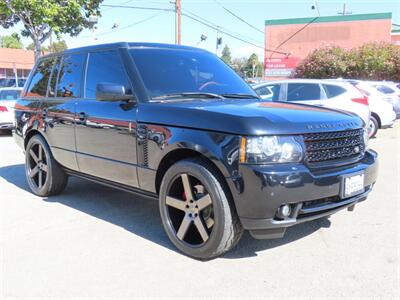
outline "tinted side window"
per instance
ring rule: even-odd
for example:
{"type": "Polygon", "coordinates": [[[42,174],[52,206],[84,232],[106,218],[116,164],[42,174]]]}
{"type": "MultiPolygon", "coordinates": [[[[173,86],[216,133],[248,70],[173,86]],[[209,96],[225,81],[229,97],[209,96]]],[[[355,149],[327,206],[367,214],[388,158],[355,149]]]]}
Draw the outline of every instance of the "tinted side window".
{"type": "Polygon", "coordinates": [[[267,88],[269,87],[264,86],[262,87],[260,87],[255,90],[258,95],[263,96],[271,95],[271,93],[270,89],[267,88]]]}
{"type": "Polygon", "coordinates": [[[390,94],[395,92],[394,90],[386,86],[382,85],[378,85],[376,86],[375,86],[378,91],[385,94],[390,94]]]}
{"type": "Polygon", "coordinates": [[[321,96],[321,92],[319,84],[297,83],[288,83],[287,101],[293,101],[314,100],[320,100],[321,96]]]}
{"type": "Polygon", "coordinates": [[[41,98],[46,97],[47,89],[50,76],[53,65],[54,59],[52,58],[47,58],[49,59],[44,59],[40,61],[38,66],[35,71],[35,72],[32,77],[26,96],[31,97],[37,97],[41,98]]]}
{"type": "Polygon", "coordinates": [[[85,60],[87,54],[76,54],[64,56],[62,59],[59,72],[58,82],[56,94],[57,97],[70,97],[75,98],[80,96],[80,89],[82,74],[83,67],[85,60]]]}
{"type": "Polygon", "coordinates": [[[50,80],[48,95],[48,97],[55,97],[55,92],[57,81],[57,79],[59,71],[59,67],[61,58],[60,57],[56,57],[58,58],[55,58],[55,61],[51,75],[50,80]]]}
{"type": "Polygon", "coordinates": [[[324,87],[328,98],[332,98],[340,95],[346,92],[346,91],[347,90],[342,87],[334,85],[323,85],[324,87]]]}
{"type": "Polygon", "coordinates": [[[86,81],[86,98],[96,98],[96,85],[100,83],[104,83],[121,85],[125,87],[125,92],[128,96],[132,94],[132,89],[123,64],[119,54],[117,50],[113,50],[111,51],[94,52],[89,54],[89,60],[86,81]]]}

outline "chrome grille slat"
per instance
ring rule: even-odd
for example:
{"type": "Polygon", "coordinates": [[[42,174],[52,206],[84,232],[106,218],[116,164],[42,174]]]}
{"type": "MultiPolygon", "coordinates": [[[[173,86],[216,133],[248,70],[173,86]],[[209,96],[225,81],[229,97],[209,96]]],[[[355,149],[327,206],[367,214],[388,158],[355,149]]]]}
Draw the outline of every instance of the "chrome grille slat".
{"type": "Polygon", "coordinates": [[[312,163],[333,162],[337,160],[342,160],[360,158],[363,156],[365,150],[363,136],[363,129],[358,129],[352,130],[322,133],[312,133],[303,135],[306,148],[306,159],[308,163],[312,163]]]}

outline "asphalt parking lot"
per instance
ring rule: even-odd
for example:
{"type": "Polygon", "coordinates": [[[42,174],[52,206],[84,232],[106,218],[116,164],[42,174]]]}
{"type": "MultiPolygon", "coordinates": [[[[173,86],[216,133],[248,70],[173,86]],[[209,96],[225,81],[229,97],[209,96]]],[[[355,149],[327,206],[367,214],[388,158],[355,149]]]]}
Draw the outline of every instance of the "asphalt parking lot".
{"type": "Polygon", "coordinates": [[[92,183],[72,178],[62,195],[44,199],[30,194],[24,175],[24,156],[10,136],[0,135],[0,201],[1,225],[0,248],[1,252],[0,293],[4,298],[107,298],[112,299],[134,297],[324,297],[338,298],[343,297],[400,298],[400,291],[400,204],[400,122],[396,123],[395,128],[379,131],[377,137],[370,141],[370,146],[380,153],[380,172],[378,182],[368,200],[358,205],[354,212],[342,211],[328,219],[318,220],[291,228],[282,240],[254,240],[247,233],[236,248],[224,256],[207,262],[195,261],[176,252],[163,230],[159,216],[157,203],[92,183]]]}

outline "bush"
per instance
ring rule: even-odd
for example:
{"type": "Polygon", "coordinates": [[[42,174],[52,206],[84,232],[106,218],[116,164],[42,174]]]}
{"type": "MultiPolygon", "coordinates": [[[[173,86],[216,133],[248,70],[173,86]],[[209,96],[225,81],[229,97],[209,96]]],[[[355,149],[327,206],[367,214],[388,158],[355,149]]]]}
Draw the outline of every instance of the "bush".
{"type": "Polygon", "coordinates": [[[349,50],[335,46],[323,47],[315,50],[306,57],[297,67],[294,73],[294,77],[299,78],[339,78],[337,77],[371,80],[387,80],[400,81],[400,47],[387,43],[369,43],[359,47],[349,50]]]}

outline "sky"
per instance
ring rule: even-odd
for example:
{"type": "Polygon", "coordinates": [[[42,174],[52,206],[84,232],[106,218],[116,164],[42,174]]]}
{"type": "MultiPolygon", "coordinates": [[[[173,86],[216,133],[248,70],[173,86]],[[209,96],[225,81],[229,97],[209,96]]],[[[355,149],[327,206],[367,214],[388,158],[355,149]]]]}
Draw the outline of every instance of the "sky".
{"type": "MultiPolygon", "coordinates": [[[[321,16],[337,15],[343,8],[344,3],[346,3],[347,11],[353,14],[388,12],[393,12],[392,23],[400,24],[400,0],[393,1],[379,0],[372,1],[364,0],[333,1],[325,0],[316,1],[304,0],[293,1],[277,0],[181,0],[183,12],[188,14],[192,13],[218,26],[223,30],[251,43],[249,44],[207,27],[185,16],[182,16],[182,44],[204,48],[215,53],[217,35],[222,38],[222,44],[230,47],[233,57],[247,57],[253,53],[257,53],[261,59],[263,54],[264,37],[263,33],[265,20],[272,19],[307,17],[314,17],[318,15],[317,11],[310,8],[316,3],[321,16]],[[230,10],[257,29],[247,25],[228,13],[222,6],[230,10]],[[208,38],[200,43],[200,35],[204,35],[208,38]]],[[[67,43],[69,48],[98,44],[124,41],[133,42],[150,42],[175,43],[175,16],[174,12],[143,10],[128,8],[113,8],[102,6],[101,11],[102,16],[98,20],[97,29],[94,33],[88,30],[83,30],[78,37],[63,36],[67,43]]],[[[174,8],[171,0],[104,0],[103,5],[119,5],[165,8],[174,8]]],[[[7,30],[0,28],[0,35],[6,35],[20,30],[22,26],[19,25],[7,30]]],[[[26,45],[30,43],[30,39],[24,38],[22,42],[26,45]]],[[[216,54],[221,54],[222,46],[216,54]]]]}

